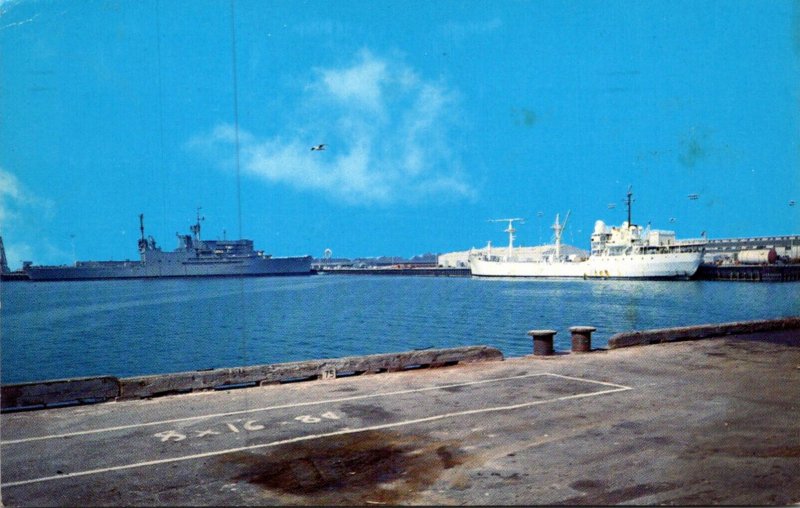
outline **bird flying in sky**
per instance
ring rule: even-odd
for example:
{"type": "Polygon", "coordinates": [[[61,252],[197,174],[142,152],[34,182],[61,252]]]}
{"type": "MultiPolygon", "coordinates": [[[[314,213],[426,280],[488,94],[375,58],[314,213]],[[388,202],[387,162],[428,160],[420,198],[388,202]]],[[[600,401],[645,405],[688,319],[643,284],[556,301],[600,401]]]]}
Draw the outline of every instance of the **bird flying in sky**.
{"type": "Polygon", "coordinates": [[[321,144],[311,147],[311,151],[320,151],[325,150],[325,144],[321,144]]]}

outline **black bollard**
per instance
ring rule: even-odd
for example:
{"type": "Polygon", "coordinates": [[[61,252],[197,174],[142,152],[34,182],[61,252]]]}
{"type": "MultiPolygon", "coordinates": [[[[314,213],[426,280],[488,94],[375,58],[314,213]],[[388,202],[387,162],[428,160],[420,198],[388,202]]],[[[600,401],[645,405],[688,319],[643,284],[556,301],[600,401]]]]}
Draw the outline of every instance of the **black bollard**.
{"type": "Polygon", "coordinates": [[[597,328],[590,326],[574,326],[569,328],[572,335],[572,352],[579,353],[586,353],[591,352],[591,335],[597,328]]]}
{"type": "Polygon", "coordinates": [[[554,354],[553,343],[554,336],[557,332],[554,330],[531,330],[527,333],[533,338],[533,353],[537,356],[548,356],[554,354]]]}

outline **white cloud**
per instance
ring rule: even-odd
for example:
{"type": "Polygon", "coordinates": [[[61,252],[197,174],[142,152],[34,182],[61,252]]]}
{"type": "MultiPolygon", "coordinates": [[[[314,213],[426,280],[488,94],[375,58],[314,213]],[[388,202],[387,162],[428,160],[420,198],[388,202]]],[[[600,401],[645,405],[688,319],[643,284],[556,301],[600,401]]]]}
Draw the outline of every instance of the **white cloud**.
{"type": "Polygon", "coordinates": [[[374,111],[379,111],[382,105],[382,89],[392,78],[388,72],[386,62],[372,58],[369,53],[362,53],[362,63],[345,69],[329,69],[321,71],[321,82],[312,88],[319,89],[324,93],[332,94],[332,98],[350,106],[362,105],[374,111]]]}
{"type": "Polygon", "coordinates": [[[16,176],[0,168],[0,228],[7,225],[8,221],[13,220],[16,215],[15,208],[20,201],[24,201],[24,193],[16,176]]]}
{"type": "MultiPolygon", "coordinates": [[[[261,138],[247,129],[240,129],[240,158],[242,172],[270,182],[319,193],[349,204],[386,204],[396,202],[412,202],[433,198],[471,198],[475,192],[463,175],[458,149],[453,148],[455,136],[453,118],[457,117],[458,95],[441,83],[420,78],[414,70],[401,62],[377,57],[365,50],[359,53],[353,63],[344,67],[315,69],[313,79],[304,88],[301,104],[293,116],[304,120],[284,126],[282,135],[261,138]],[[311,151],[310,146],[325,142],[328,146],[325,151],[311,151]]],[[[190,146],[204,153],[214,161],[229,166],[233,157],[234,128],[229,124],[218,125],[210,134],[191,140],[190,146]]]]}
{"type": "Polygon", "coordinates": [[[0,167],[0,230],[14,222],[26,217],[43,215],[50,217],[54,205],[52,201],[36,196],[25,187],[14,174],[0,167]]]}
{"type": "MultiPolygon", "coordinates": [[[[14,174],[0,167],[0,236],[3,236],[4,245],[8,262],[12,269],[21,265],[22,260],[29,260],[34,250],[25,238],[21,238],[24,228],[18,226],[36,219],[46,218],[51,215],[53,206],[52,202],[38,197],[29,192],[14,174]]],[[[42,238],[32,238],[31,241],[40,241],[42,238]]]]}

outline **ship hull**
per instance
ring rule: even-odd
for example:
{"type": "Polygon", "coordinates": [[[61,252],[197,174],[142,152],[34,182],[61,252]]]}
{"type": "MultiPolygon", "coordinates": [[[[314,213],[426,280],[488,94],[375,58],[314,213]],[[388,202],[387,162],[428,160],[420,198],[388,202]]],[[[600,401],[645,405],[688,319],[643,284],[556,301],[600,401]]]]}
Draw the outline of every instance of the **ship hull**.
{"type": "Polygon", "coordinates": [[[30,266],[25,269],[29,280],[41,281],[93,280],[116,279],[136,279],[182,277],[237,277],[250,276],[255,277],[272,276],[311,275],[311,256],[296,257],[223,259],[218,260],[188,259],[176,260],[165,257],[144,262],[131,262],[133,261],[82,263],[77,266],[30,266]]]}
{"type": "Polygon", "coordinates": [[[702,260],[702,252],[679,252],[678,253],[590,257],[587,261],[574,262],[514,261],[490,260],[475,258],[470,259],[470,268],[472,276],[485,277],[567,278],[598,279],[688,279],[696,272],[702,260]]]}

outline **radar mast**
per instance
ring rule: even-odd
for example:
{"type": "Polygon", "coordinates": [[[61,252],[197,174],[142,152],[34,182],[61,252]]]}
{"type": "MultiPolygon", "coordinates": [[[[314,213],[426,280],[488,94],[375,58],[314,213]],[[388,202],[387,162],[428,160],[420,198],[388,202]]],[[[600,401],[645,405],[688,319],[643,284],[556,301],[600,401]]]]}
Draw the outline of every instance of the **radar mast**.
{"type": "Polygon", "coordinates": [[[490,222],[508,222],[508,227],[503,231],[509,234],[509,244],[508,249],[507,260],[511,256],[513,248],[514,234],[516,231],[513,227],[513,222],[518,221],[524,223],[524,218],[506,218],[502,219],[496,219],[488,221],[490,222]]]}
{"type": "Polygon", "coordinates": [[[141,236],[138,242],[139,250],[143,254],[147,247],[147,242],[145,238],[144,231],[144,224],[143,220],[144,214],[140,212],[139,216],[140,226],[140,234],[141,236]]]}
{"type": "Polygon", "coordinates": [[[201,241],[200,233],[201,229],[201,221],[205,221],[205,218],[200,216],[201,207],[197,207],[196,214],[196,223],[190,227],[190,230],[194,235],[196,241],[201,241]]]}
{"type": "Polygon", "coordinates": [[[632,194],[632,187],[630,184],[626,195],[627,215],[627,221],[629,229],[632,226],[631,217],[632,201],[633,203],[632,194]]]}

